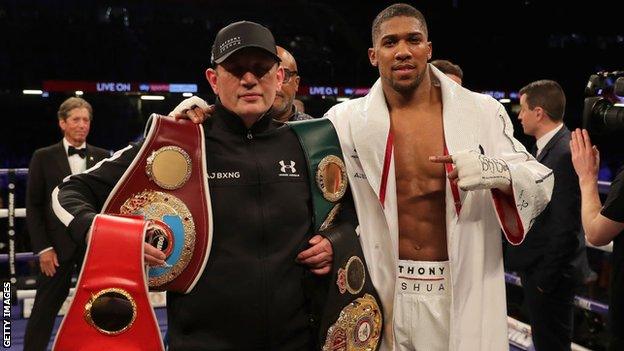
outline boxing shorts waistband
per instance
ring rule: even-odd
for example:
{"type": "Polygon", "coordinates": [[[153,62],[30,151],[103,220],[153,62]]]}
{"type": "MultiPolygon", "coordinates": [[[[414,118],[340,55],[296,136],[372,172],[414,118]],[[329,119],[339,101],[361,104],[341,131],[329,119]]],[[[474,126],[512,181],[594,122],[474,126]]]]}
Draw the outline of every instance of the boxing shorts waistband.
{"type": "Polygon", "coordinates": [[[415,294],[450,294],[450,265],[449,261],[423,261],[399,260],[397,269],[398,293],[415,294]]]}

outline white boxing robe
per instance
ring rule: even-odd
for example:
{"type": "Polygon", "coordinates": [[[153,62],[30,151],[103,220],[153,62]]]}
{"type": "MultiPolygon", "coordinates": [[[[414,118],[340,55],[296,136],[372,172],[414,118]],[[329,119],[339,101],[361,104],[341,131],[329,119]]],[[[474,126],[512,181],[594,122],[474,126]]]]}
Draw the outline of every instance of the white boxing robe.
{"type": "MultiPolygon", "coordinates": [[[[498,351],[508,349],[505,286],[502,253],[501,227],[511,244],[521,243],[536,217],[550,201],[554,179],[551,170],[537,162],[513,136],[513,126],[502,104],[489,96],[469,91],[452,81],[430,64],[430,71],[440,82],[442,95],[444,136],[449,155],[464,150],[481,150],[487,156],[505,160],[510,169],[513,196],[503,196],[490,190],[458,191],[461,208],[458,216],[450,183],[446,187],[446,226],[452,290],[449,345],[451,351],[498,351]],[[509,201],[511,210],[496,209],[495,203],[505,198],[509,201]]],[[[394,350],[395,334],[393,327],[393,313],[397,288],[398,230],[396,187],[392,145],[388,141],[390,126],[389,114],[380,80],[378,79],[367,96],[337,104],[326,115],[336,127],[342,148],[359,221],[358,233],[373,282],[379,294],[384,310],[384,328],[382,350],[394,350]],[[382,178],[387,180],[382,190],[382,178]],[[387,164],[384,178],[384,160],[387,164]]]]}

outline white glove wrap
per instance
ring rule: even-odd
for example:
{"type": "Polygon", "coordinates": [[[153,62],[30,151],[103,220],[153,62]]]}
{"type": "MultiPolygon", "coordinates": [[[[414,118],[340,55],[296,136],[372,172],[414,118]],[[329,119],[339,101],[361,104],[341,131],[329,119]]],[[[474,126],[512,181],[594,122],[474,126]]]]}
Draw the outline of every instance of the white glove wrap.
{"type": "Polygon", "coordinates": [[[169,113],[169,116],[173,117],[179,114],[185,114],[187,110],[197,107],[199,107],[203,110],[208,109],[208,105],[206,101],[196,96],[191,97],[186,99],[179,103],[174,109],[174,110],[169,113]]]}
{"type": "Polygon", "coordinates": [[[511,183],[511,177],[509,169],[507,165],[502,159],[490,158],[473,150],[465,150],[452,155],[452,159],[458,172],[458,184],[459,188],[465,191],[470,190],[476,190],[497,188],[502,189],[508,187],[511,183]]]}

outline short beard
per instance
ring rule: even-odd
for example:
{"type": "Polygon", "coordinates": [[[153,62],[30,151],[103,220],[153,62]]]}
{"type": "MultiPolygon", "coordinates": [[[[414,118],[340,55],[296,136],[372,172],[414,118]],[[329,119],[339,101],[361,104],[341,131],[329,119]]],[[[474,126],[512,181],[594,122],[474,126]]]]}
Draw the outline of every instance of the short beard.
{"type": "Polygon", "coordinates": [[[409,94],[415,91],[419,87],[423,80],[426,72],[426,70],[417,75],[414,80],[406,84],[401,84],[401,82],[393,80],[392,77],[388,79],[390,84],[395,91],[401,94],[409,94]]]}

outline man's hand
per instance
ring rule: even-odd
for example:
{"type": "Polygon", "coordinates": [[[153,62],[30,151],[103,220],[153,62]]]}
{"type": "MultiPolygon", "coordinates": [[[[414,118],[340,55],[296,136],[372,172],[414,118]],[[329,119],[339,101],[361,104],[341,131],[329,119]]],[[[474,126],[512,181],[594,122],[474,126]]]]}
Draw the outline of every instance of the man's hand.
{"type": "Polygon", "coordinates": [[[501,190],[506,193],[511,192],[511,176],[507,164],[502,160],[488,157],[472,150],[464,150],[453,155],[441,156],[430,156],[429,161],[436,163],[453,163],[456,167],[448,175],[449,179],[454,182],[464,191],[472,190],[491,189],[496,188],[501,190]]]}
{"type": "Polygon", "coordinates": [[[297,256],[296,261],[309,267],[312,273],[319,275],[323,275],[327,274],[331,271],[333,259],[333,251],[332,246],[328,239],[325,238],[320,235],[316,235],[310,239],[309,243],[311,247],[303,251],[297,256]]]}
{"type": "Polygon", "coordinates": [[[590,138],[587,130],[576,129],[571,136],[570,147],[573,166],[579,178],[579,182],[590,182],[591,184],[595,184],[598,178],[598,174],[600,161],[599,152],[595,146],[592,146],[590,138]]]}
{"type": "Polygon", "coordinates": [[[176,120],[181,119],[189,119],[193,122],[197,124],[201,124],[204,120],[208,118],[214,113],[215,109],[214,105],[208,105],[206,101],[196,96],[193,96],[184,100],[174,108],[174,110],[169,113],[169,116],[174,117],[176,120]]]}
{"type": "Polygon", "coordinates": [[[145,235],[146,241],[144,244],[144,259],[148,266],[168,266],[165,260],[167,257],[159,248],[155,247],[149,243],[155,234],[155,230],[159,230],[159,226],[155,225],[155,223],[150,220],[145,235]]]}
{"type": "Polygon", "coordinates": [[[165,266],[166,264],[165,259],[166,257],[164,253],[145,241],[144,246],[144,258],[146,263],[150,266],[165,266]]]}
{"type": "Polygon", "coordinates": [[[56,252],[53,248],[49,250],[44,252],[39,255],[39,261],[41,272],[48,277],[52,277],[56,273],[56,269],[59,265],[56,252]]]}

